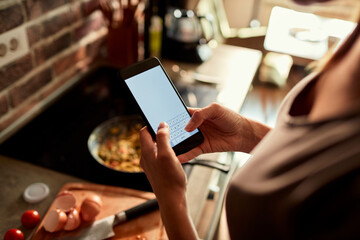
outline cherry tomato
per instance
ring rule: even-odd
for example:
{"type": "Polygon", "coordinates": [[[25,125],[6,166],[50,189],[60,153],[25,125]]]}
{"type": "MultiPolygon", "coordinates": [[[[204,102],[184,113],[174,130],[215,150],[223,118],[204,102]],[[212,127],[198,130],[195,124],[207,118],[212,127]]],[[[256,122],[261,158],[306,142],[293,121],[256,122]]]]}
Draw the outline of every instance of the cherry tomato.
{"type": "Polygon", "coordinates": [[[24,212],[21,218],[21,222],[24,227],[28,228],[32,228],[36,226],[39,222],[40,221],[40,217],[39,213],[35,210],[28,210],[24,212]]]}
{"type": "Polygon", "coordinates": [[[8,230],[4,236],[3,240],[22,240],[24,239],[24,235],[21,230],[17,229],[11,229],[9,230],[8,230]]]}

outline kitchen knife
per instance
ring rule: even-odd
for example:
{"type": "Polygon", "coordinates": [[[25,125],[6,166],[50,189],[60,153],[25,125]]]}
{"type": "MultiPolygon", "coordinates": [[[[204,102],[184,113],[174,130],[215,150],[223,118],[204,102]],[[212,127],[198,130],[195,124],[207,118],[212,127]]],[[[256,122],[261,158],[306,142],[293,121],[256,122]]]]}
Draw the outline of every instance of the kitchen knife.
{"type": "Polygon", "coordinates": [[[121,212],[117,213],[114,215],[98,220],[94,222],[90,225],[81,227],[77,230],[69,232],[68,234],[60,237],[57,239],[66,240],[97,240],[109,238],[114,236],[115,234],[113,230],[113,227],[119,224],[127,221],[154,210],[158,209],[157,199],[156,198],[147,201],[141,204],[121,212]]]}

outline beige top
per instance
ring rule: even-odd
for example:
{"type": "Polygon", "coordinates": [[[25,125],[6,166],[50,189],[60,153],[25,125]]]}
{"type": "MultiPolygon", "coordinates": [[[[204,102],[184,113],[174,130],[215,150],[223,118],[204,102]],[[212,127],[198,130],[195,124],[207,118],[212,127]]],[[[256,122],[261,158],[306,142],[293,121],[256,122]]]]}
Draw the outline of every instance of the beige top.
{"type": "Polygon", "coordinates": [[[253,156],[234,176],[229,188],[226,201],[226,206],[229,230],[232,239],[360,239],[360,111],[344,116],[319,122],[308,122],[306,116],[291,116],[290,111],[295,101],[300,101],[317,79],[316,75],[312,74],[296,85],[285,99],[280,109],[277,123],[274,129],[270,131],[252,152],[253,156]]]}

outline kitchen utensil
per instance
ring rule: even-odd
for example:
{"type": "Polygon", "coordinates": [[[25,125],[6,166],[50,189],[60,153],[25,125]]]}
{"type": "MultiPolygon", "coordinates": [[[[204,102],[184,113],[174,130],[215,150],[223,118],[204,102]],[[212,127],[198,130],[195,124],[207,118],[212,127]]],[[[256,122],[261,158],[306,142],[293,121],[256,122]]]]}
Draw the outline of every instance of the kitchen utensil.
{"type": "MultiPolygon", "coordinates": [[[[115,171],[131,173],[139,173],[143,174],[142,169],[118,168],[116,164],[121,164],[120,161],[110,160],[99,157],[99,151],[102,145],[111,140],[111,144],[113,144],[116,148],[120,143],[120,141],[130,141],[129,144],[133,142],[134,149],[130,149],[131,151],[135,151],[135,153],[127,154],[121,154],[116,151],[122,151],[121,145],[118,149],[114,150],[114,154],[110,159],[121,159],[125,161],[129,161],[129,167],[131,167],[131,161],[135,162],[137,163],[133,165],[139,167],[140,153],[140,144],[138,140],[138,131],[145,124],[139,115],[131,115],[127,116],[121,116],[110,119],[104,122],[94,129],[90,135],[88,139],[88,148],[91,154],[96,161],[102,165],[115,171]],[[130,137],[130,131],[133,131],[130,137]],[[128,139],[134,137],[137,139],[128,139]]],[[[129,145],[124,145],[124,151],[128,151],[129,145]]],[[[108,149],[109,153],[113,150],[108,149]]],[[[103,149],[102,149],[102,151],[108,151],[103,149]]]]}
{"type": "Polygon", "coordinates": [[[71,233],[71,236],[63,236],[58,238],[64,240],[97,240],[109,238],[114,236],[115,234],[113,230],[113,227],[119,224],[132,219],[148,212],[158,209],[157,199],[156,198],[147,201],[141,204],[111,216],[96,221],[90,225],[86,227],[81,228],[77,231],[71,233]]]}
{"type": "Polygon", "coordinates": [[[129,65],[138,61],[138,42],[139,38],[138,25],[140,19],[144,8],[145,3],[141,0],[100,0],[100,7],[108,26],[108,33],[106,38],[107,58],[109,64],[119,67],[123,67],[129,65]]]}

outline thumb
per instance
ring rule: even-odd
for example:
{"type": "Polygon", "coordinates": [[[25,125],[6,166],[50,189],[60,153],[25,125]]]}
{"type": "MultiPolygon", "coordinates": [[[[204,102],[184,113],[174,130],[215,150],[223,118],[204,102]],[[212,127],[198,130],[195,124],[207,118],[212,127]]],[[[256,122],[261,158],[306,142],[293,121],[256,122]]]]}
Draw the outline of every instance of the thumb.
{"type": "Polygon", "coordinates": [[[170,144],[170,136],[169,127],[167,123],[165,122],[161,122],[159,125],[158,130],[156,135],[156,139],[158,150],[158,155],[167,155],[173,153],[173,151],[170,144]]]}
{"type": "Polygon", "coordinates": [[[152,138],[147,128],[148,127],[143,127],[140,131],[140,141],[141,151],[150,154],[148,153],[154,152],[154,143],[152,138]]]}

